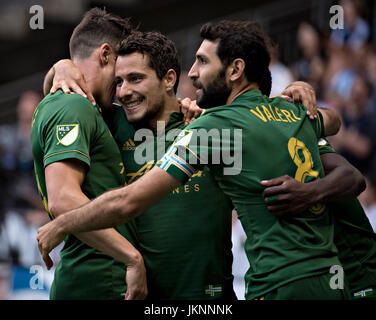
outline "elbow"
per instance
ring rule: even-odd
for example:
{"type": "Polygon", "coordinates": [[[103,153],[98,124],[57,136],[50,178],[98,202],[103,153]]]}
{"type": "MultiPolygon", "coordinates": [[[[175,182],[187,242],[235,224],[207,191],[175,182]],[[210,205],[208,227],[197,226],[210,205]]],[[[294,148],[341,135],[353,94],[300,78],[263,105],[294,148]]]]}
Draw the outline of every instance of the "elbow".
{"type": "Polygon", "coordinates": [[[74,200],[74,196],[65,189],[61,188],[58,192],[49,194],[48,201],[48,209],[51,214],[55,217],[57,217],[62,214],[72,209],[76,208],[79,204],[74,200]]]}
{"type": "Polygon", "coordinates": [[[366,182],[365,178],[362,174],[357,168],[353,167],[352,167],[350,168],[349,169],[347,175],[351,177],[352,175],[353,187],[353,195],[356,197],[360,195],[366,188],[366,182]]]}
{"type": "Polygon", "coordinates": [[[51,214],[56,218],[57,217],[64,212],[64,209],[62,208],[61,201],[53,200],[49,200],[48,203],[48,209],[51,214]]]}

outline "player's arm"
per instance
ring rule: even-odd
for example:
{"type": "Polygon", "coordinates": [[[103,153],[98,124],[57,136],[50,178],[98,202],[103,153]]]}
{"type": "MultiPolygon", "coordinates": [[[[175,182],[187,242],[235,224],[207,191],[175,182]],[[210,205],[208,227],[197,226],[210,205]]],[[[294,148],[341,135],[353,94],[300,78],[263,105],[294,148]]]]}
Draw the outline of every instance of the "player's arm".
{"type": "Polygon", "coordinates": [[[66,93],[75,92],[82,95],[86,98],[94,105],[96,104],[95,100],[85,80],[84,76],[81,72],[71,60],[67,59],[63,59],[54,64],[50,70],[49,70],[44,79],[43,88],[44,95],[51,94],[55,93],[58,89],[62,89],[66,93]]]}
{"type": "MultiPolygon", "coordinates": [[[[114,228],[82,233],[75,232],[74,235],[80,240],[90,246],[93,247],[122,262],[127,265],[127,278],[128,290],[125,298],[134,299],[142,299],[146,297],[147,292],[145,268],[141,254],[119,233],[114,228]]],[[[45,170],[45,174],[48,198],[48,205],[50,213],[55,216],[57,221],[69,210],[79,207],[90,201],[82,191],[81,186],[85,178],[85,166],[83,162],[73,159],[69,159],[64,161],[54,162],[46,166],[45,170]]],[[[48,268],[52,267],[52,261],[47,254],[42,256],[48,268]]]]}
{"type": "Polygon", "coordinates": [[[302,81],[294,81],[286,87],[286,89],[282,92],[280,96],[287,100],[297,104],[301,103],[306,107],[309,118],[313,120],[317,117],[317,103],[315,91],[311,85],[306,82],[302,81]]]}
{"type": "Polygon", "coordinates": [[[336,153],[326,153],[321,155],[321,160],[325,171],[326,177],[307,183],[302,183],[287,175],[262,182],[262,185],[266,187],[263,193],[264,199],[269,211],[277,215],[294,214],[301,212],[309,208],[316,203],[321,202],[331,202],[348,199],[358,196],[365,188],[365,180],[362,174],[343,157],[336,153]]]}
{"type": "Polygon", "coordinates": [[[63,240],[67,234],[71,233],[75,234],[81,232],[111,227],[125,223],[131,220],[156,203],[180,185],[180,181],[158,167],[154,167],[150,172],[131,184],[105,193],[81,207],[61,215],[54,220],[41,227],[38,231],[38,238],[39,248],[43,255],[46,255],[63,240]]]}
{"type": "Polygon", "coordinates": [[[53,84],[53,78],[55,73],[54,66],[52,66],[47,73],[44,78],[43,87],[43,93],[45,97],[49,92],[53,84]]]}
{"type": "MultiPolygon", "coordinates": [[[[291,98],[293,103],[302,103],[307,109],[307,114],[311,119],[316,118],[317,108],[317,104],[315,92],[313,87],[309,83],[301,81],[294,81],[282,92],[282,96],[286,96],[291,98]]],[[[340,115],[336,110],[330,109],[320,107],[318,108],[321,113],[324,124],[325,132],[325,136],[329,136],[334,135],[338,132],[341,126],[341,119],[340,115]]]]}
{"type": "MultiPolygon", "coordinates": [[[[307,114],[312,120],[317,118],[317,106],[316,95],[314,90],[312,86],[305,82],[301,81],[295,81],[290,84],[279,96],[286,100],[297,104],[302,103],[307,109],[307,114]]],[[[178,101],[181,111],[184,115],[183,121],[186,126],[191,123],[197,118],[204,113],[205,109],[199,108],[195,100],[191,100],[190,98],[180,99],[179,97],[178,101]]]]}
{"type": "Polygon", "coordinates": [[[320,114],[321,112],[323,122],[324,130],[324,135],[322,136],[330,136],[334,135],[338,132],[340,128],[342,123],[340,114],[335,110],[333,109],[319,108],[320,114]]]}

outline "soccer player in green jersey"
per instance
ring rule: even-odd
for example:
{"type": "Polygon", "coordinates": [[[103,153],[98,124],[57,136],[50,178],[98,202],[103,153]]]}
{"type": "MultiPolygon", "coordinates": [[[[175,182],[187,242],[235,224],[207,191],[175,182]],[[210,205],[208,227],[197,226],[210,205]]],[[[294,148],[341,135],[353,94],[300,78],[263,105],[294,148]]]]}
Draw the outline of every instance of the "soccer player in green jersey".
{"type": "MultiPolygon", "coordinates": [[[[132,28],[128,21],[98,9],[93,9],[86,13],[83,19],[75,29],[70,40],[70,48],[71,56],[87,80],[88,85],[101,107],[93,105],[79,94],[66,94],[61,91],[45,97],[38,106],[34,114],[32,122],[31,137],[37,183],[46,210],[52,219],[60,216],[68,210],[79,207],[107,190],[125,185],[124,168],[120,153],[101,114],[102,110],[111,106],[114,93],[114,72],[115,60],[114,47],[131,32],[132,28]]],[[[67,237],[61,253],[61,259],[56,269],[50,295],[51,299],[134,299],[145,298],[147,291],[145,269],[141,255],[127,239],[131,240],[127,225],[114,228],[95,231],[87,233],[75,233],[67,237]]],[[[46,266],[51,266],[51,261],[46,266]]]]}
{"type": "MultiPolygon", "coordinates": [[[[187,184],[178,188],[157,204],[149,209],[135,220],[135,236],[146,265],[150,299],[213,299],[220,298],[230,299],[235,296],[232,288],[231,219],[232,204],[216,184],[209,170],[206,168],[195,173],[187,184]]],[[[180,65],[177,50],[173,42],[158,32],[133,32],[122,44],[118,51],[116,79],[118,86],[117,97],[125,109],[118,107],[112,112],[107,114],[108,122],[121,151],[129,184],[134,182],[150,170],[173,142],[173,138],[184,128],[183,114],[179,112],[179,104],[175,96],[180,70],[180,65]],[[137,155],[136,148],[144,150],[148,149],[152,151],[149,157],[136,161],[137,155]],[[147,130],[147,141],[138,141],[135,137],[137,129],[147,130]],[[132,122],[133,128],[128,122],[132,122]]],[[[66,61],[56,64],[56,75],[63,79],[59,75],[64,65],[65,82],[72,83],[66,70],[71,69],[71,75],[76,73],[74,65],[66,61]]]]}
{"type": "Polygon", "coordinates": [[[354,299],[363,298],[369,298],[376,299],[376,236],[365,213],[356,197],[365,187],[364,178],[360,172],[334,150],[326,139],[319,139],[319,150],[325,171],[329,170],[333,173],[328,175],[326,179],[318,179],[313,182],[304,184],[288,176],[278,177],[262,183],[267,187],[264,191],[264,197],[270,211],[279,216],[297,214],[305,210],[317,202],[326,202],[334,213],[334,239],[339,253],[338,255],[344,270],[344,275],[351,290],[351,294],[354,299]],[[269,204],[268,197],[277,197],[278,201],[269,204]]]}
{"type": "MultiPolygon", "coordinates": [[[[189,182],[173,191],[162,200],[135,219],[136,230],[139,249],[143,256],[147,272],[149,298],[153,300],[158,299],[236,299],[232,284],[231,219],[232,204],[230,200],[218,187],[208,169],[196,172],[189,182]]],[[[157,162],[184,127],[183,118],[176,95],[180,73],[180,63],[177,50],[173,42],[159,32],[134,32],[120,45],[116,66],[117,97],[122,106],[113,118],[114,136],[121,151],[126,168],[128,183],[133,183],[153,168],[157,162]],[[133,130],[127,128],[127,121],[133,124],[133,130]],[[138,137],[144,131],[142,142],[138,137]],[[143,156],[142,150],[149,151],[143,156]]]]}
{"type": "Polygon", "coordinates": [[[300,217],[291,219],[287,223],[271,214],[263,203],[261,181],[275,176],[277,172],[293,174],[302,181],[306,182],[324,175],[317,147],[317,138],[325,134],[330,135],[338,130],[337,120],[329,110],[322,111],[313,123],[308,120],[305,107],[292,105],[280,98],[270,99],[257,90],[268,70],[269,56],[261,33],[252,22],[225,22],[216,25],[208,24],[202,28],[203,42],[197,53],[195,62],[190,72],[198,91],[200,102],[211,108],[202,116],[187,127],[156,167],[129,186],[106,193],[84,206],[61,216],[56,220],[40,228],[38,238],[41,252],[46,260],[49,251],[68,233],[117,225],[132,219],[157,202],[191,177],[195,168],[200,169],[205,165],[209,167],[219,186],[232,200],[248,237],[245,248],[251,265],[246,277],[248,287],[246,299],[259,298],[279,287],[287,288],[279,298],[288,299],[295,298],[342,299],[347,293],[343,290],[333,290],[329,287],[331,266],[340,265],[333,242],[333,227],[331,214],[323,204],[317,204],[300,217]],[[229,129],[229,132],[219,131],[219,136],[209,138],[208,156],[205,160],[205,145],[195,144],[195,137],[199,135],[197,129],[203,129],[206,134],[209,130],[229,129]],[[240,143],[236,133],[235,129],[241,129],[240,143]],[[309,285],[314,291],[304,290],[309,285]]]}

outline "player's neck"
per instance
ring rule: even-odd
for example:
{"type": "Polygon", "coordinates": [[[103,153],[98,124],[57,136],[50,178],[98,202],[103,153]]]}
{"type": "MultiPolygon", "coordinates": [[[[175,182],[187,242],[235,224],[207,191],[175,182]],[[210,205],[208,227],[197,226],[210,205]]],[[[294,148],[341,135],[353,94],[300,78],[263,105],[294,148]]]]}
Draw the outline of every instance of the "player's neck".
{"type": "Polygon", "coordinates": [[[259,89],[259,87],[257,83],[251,83],[243,81],[244,82],[242,82],[238,84],[234,84],[231,92],[227,100],[226,104],[231,104],[235,99],[236,98],[242,94],[248,91],[259,89]]]}
{"type": "Polygon", "coordinates": [[[84,77],[89,90],[91,91],[95,99],[97,99],[98,93],[98,79],[100,78],[98,75],[97,65],[90,59],[86,59],[82,60],[73,60],[74,64],[76,65],[83,75],[84,77]]]}
{"type": "Polygon", "coordinates": [[[166,126],[170,118],[170,115],[174,112],[179,112],[180,109],[175,94],[171,95],[169,95],[166,97],[164,106],[161,111],[154,118],[150,120],[148,124],[149,128],[156,132],[158,128],[157,123],[161,121],[164,122],[164,127],[166,126]]]}

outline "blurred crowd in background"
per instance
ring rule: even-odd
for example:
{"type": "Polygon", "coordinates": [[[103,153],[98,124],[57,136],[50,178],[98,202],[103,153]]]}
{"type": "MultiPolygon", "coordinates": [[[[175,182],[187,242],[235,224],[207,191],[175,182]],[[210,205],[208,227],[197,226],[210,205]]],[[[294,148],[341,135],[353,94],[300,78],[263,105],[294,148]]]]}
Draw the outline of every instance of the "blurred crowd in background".
{"type": "MultiPolygon", "coordinates": [[[[319,106],[337,109],[342,116],[342,127],[337,135],[329,139],[333,147],[365,175],[367,182],[367,189],[358,197],[375,231],[376,228],[376,52],[371,42],[371,26],[363,17],[356,1],[345,0],[340,2],[344,10],[344,29],[323,30],[308,22],[301,22],[296,32],[296,48],[299,52],[299,59],[290,63],[280,62],[278,39],[273,39],[275,43],[271,49],[272,61],[270,66],[273,82],[272,95],[277,95],[294,80],[308,81],[315,89],[319,106]]],[[[39,195],[34,175],[30,139],[31,119],[36,106],[43,97],[41,92],[27,91],[20,96],[17,106],[17,123],[0,125],[0,179],[1,183],[0,204],[0,299],[48,299],[48,293],[54,271],[43,271],[43,285],[41,290],[30,290],[30,268],[34,265],[44,266],[36,243],[37,228],[49,220],[39,195]]],[[[244,299],[244,287],[243,276],[249,265],[243,250],[245,235],[234,211],[233,228],[233,240],[235,288],[239,299],[244,299]]],[[[183,72],[178,93],[180,97],[195,97],[191,82],[187,77],[187,72],[183,72]]],[[[52,254],[55,265],[59,261],[59,246],[52,254]]]]}

